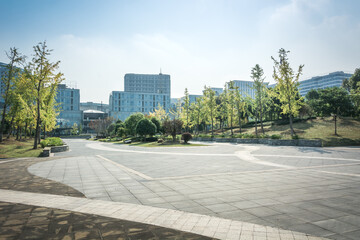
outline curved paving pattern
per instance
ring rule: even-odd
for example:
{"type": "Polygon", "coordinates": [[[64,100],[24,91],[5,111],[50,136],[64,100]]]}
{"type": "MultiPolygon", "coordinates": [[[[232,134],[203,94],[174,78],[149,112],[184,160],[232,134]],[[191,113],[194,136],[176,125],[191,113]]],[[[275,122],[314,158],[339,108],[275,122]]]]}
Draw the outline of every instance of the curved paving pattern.
{"type": "Polygon", "coordinates": [[[360,204],[358,200],[360,193],[360,153],[359,148],[323,148],[256,146],[225,144],[212,144],[208,147],[178,149],[161,148],[152,149],[124,145],[93,143],[81,140],[71,140],[67,142],[73,151],[56,155],[62,159],[51,160],[33,165],[28,169],[33,174],[67,184],[85,194],[88,198],[118,202],[131,203],[176,210],[241,221],[306,233],[313,235],[338,239],[342,238],[357,239],[360,234],[360,204]]]}
{"type": "Polygon", "coordinates": [[[311,239],[315,240],[320,238],[309,236],[303,233],[283,230],[249,223],[190,213],[175,210],[158,208],[146,206],[97,200],[36,193],[20,192],[0,189],[0,201],[52,208],[87,214],[92,214],[105,217],[149,224],[157,226],[169,228],[215,238],[226,239],[290,239],[311,239]]]}

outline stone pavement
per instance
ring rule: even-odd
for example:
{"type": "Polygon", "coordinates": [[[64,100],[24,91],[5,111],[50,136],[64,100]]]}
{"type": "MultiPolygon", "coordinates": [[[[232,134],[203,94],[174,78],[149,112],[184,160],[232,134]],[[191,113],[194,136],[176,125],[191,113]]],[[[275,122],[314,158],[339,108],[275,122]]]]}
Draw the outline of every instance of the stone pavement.
{"type": "Polygon", "coordinates": [[[212,144],[208,147],[182,148],[145,148],[85,141],[86,140],[67,140],[72,151],[56,155],[60,158],[29,166],[29,171],[36,175],[64,183],[84,193],[86,197],[93,199],[138,204],[182,211],[247,222],[336,239],[359,239],[360,231],[360,180],[360,148],[320,148],[257,146],[226,144],[212,144]]]}
{"type": "MultiPolygon", "coordinates": [[[[32,216],[27,220],[26,229],[22,234],[31,234],[35,239],[40,236],[42,231],[48,230],[52,236],[60,237],[62,232],[71,235],[71,231],[61,228],[61,224],[68,224],[69,219],[64,212],[57,210],[51,210],[47,208],[66,210],[76,213],[90,214],[117,219],[126,220],[136,222],[149,224],[177,230],[181,231],[183,234],[175,238],[178,239],[188,235],[183,232],[189,232],[209,237],[224,239],[265,239],[269,240],[282,239],[296,240],[297,239],[322,239],[301,233],[263,226],[255,224],[191,213],[174,210],[131,204],[89,199],[46,194],[13,191],[0,189],[0,201],[23,204],[41,207],[32,211],[32,216]],[[55,218],[49,219],[49,215],[53,216],[55,213],[55,218]],[[31,228],[34,224],[38,228],[31,228]],[[47,223],[52,219],[52,223],[47,223]]],[[[170,230],[158,230],[154,227],[146,226],[148,230],[146,235],[135,223],[131,223],[129,228],[125,223],[125,227],[119,228],[116,230],[122,234],[126,233],[128,238],[135,239],[152,239],[150,232],[154,235],[157,231],[164,234],[157,239],[167,239],[162,237],[167,237],[173,232],[170,230]]],[[[95,230],[87,225],[85,231],[79,231],[75,233],[75,240],[77,237],[86,239],[99,237],[99,233],[104,237],[112,235],[113,231],[100,232],[107,226],[101,225],[105,227],[95,230]]],[[[103,219],[99,219],[92,216],[92,220],[85,219],[91,226],[95,223],[104,223],[103,219]]],[[[78,224],[83,227],[83,220],[80,215],[77,219],[78,224]]],[[[11,224],[15,221],[7,219],[3,225],[11,224]]],[[[200,236],[196,236],[190,239],[200,239],[200,236]]]]}

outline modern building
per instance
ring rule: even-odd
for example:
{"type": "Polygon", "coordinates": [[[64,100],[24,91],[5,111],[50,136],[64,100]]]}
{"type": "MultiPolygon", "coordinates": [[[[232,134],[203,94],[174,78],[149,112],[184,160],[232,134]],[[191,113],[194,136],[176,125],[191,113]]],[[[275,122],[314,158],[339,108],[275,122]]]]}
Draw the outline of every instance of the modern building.
{"type": "Polygon", "coordinates": [[[128,73],[130,74],[125,74],[124,81],[124,91],[126,92],[149,93],[162,94],[166,94],[170,96],[170,88],[171,90],[170,81],[170,75],[159,73],[161,74],[140,74],[128,73]]]}
{"type": "Polygon", "coordinates": [[[78,125],[82,123],[82,112],[80,109],[80,91],[81,90],[68,87],[64,84],[59,84],[58,87],[57,91],[56,100],[59,105],[60,114],[58,115],[57,119],[58,125],[62,128],[72,127],[75,122],[78,125]]]}
{"type": "Polygon", "coordinates": [[[196,102],[196,99],[199,98],[203,97],[203,95],[199,95],[189,94],[189,99],[190,105],[195,102],[196,102]]]}
{"type": "Polygon", "coordinates": [[[126,74],[124,78],[124,91],[112,91],[109,98],[109,116],[124,121],[129,116],[134,113],[139,112],[146,114],[155,110],[160,104],[167,112],[170,107],[170,75],[163,74],[126,74]]]}
{"type": "Polygon", "coordinates": [[[105,104],[101,102],[102,103],[86,102],[80,102],[80,110],[84,111],[87,110],[94,110],[101,111],[107,113],[109,112],[109,104],[105,104]]]}
{"type": "MultiPolygon", "coordinates": [[[[242,96],[242,97],[247,98],[245,97],[250,97],[254,99],[255,97],[254,81],[236,80],[232,80],[231,83],[232,81],[234,85],[233,86],[239,90],[242,96]]],[[[269,84],[268,82],[264,82],[264,83],[267,87],[269,84]]]]}
{"type": "Polygon", "coordinates": [[[329,73],[328,75],[312,77],[313,78],[301,81],[300,80],[299,91],[301,96],[305,96],[311,89],[322,89],[330,87],[341,87],[342,85],[343,80],[351,77],[352,75],[353,74],[345,73],[342,71],[336,71],[338,72],[329,73]]]}
{"type": "Polygon", "coordinates": [[[222,88],[213,88],[211,87],[209,88],[215,92],[215,96],[219,96],[222,92],[223,94],[224,89],[222,88]]]}

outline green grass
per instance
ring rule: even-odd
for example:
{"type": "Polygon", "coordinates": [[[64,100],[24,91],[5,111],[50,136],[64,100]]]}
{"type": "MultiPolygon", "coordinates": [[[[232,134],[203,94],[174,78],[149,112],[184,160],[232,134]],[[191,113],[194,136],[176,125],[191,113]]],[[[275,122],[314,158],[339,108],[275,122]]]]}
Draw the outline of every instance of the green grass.
{"type": "Polygon", "coordinates": [[[37,157],[41,154],[43,149],[41,148],[35,150],[31,149],[33,148],[33,139],[31,139],[24,141],[16,141],[12,139],[6,139],[1,143],[0,144],[0,158],[11,158],[32,157],[37,157]]]}
{"type": "MultiPolygon", "coordinates": [[[[349,118],[344,118],[338,119],[337,127],[337,131],[338,135],[334,135],[334,122],[332,117],[321,119],[320,118],[294,123],[293,126],[295,132],[300,139],[319,139],[323,141],[324,146],[337,146],[356,145],[360,145],[360,120],[349,118]]],[[[291,139],[291,135],[290,131],[289,124],[285,125],[271,125],[267,124],[264,128],[265,134],[269,136],[276,135],[281,137],[281,139],[291,139]]],[[[246,135],[247,134],[255,135],[255,127],[242,128],[242,134],[246,135]]],[[[224,134],[218,130],[217,132],[218,134],[214,137],[219,137],[224,134]]],[[[234,134],[239,134],[239,129],[234,127],[234,134]]],[[[258,134],[261,134],[260,124],[258,124],[258,134]]],[[[230,134],[230,130],[226,130],[225,133],[226,135],[230,134]]]]}

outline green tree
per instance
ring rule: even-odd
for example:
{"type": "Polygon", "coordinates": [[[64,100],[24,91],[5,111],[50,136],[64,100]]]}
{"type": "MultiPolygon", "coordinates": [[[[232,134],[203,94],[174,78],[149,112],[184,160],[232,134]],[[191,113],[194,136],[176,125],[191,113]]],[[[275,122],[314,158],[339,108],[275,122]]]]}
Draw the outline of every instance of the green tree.
{"type": "Polygon", "coordinates": [[[206,87],[205,85],[204,96],[204,103],[205,107],[204,109],[207,116],[211,124],[211,133],[213,137],[214,135],[214,124],[216,120],[217,114],[216,115],[218,106],[216,103],[216,98],[215,93],[210,87],[206,87]]]}
{"type": "Polygon", "coordinates": [[[154,109],[154,111],[149,113],[150,118],[151,117],[155,117],[161,121],[162,121],[166,119],[168,114],[166,112],[163,107],[159,103],[156,109],[154,109]]]}
{"type": "Polygon", "coordinates": [[[238,119],[239,128],[239,132],[242,133],[242,119],[244,118],[246,111],[246,103],[243,98],[238,87],[236,87],[235,96],[235,105],[236,115],[238,119]]]}
{"type": "Polygon", "coordinates": [[[34,144],[34,149],[37,149],[38,145],[38,141],[40,140],[40,135],[42,119],[41,111],[42,111],[44,99],[46,96],[46,88],[50,87],[54,84],[57,84],[62,81],[62,73],[54,73],[59,66],[60,61],[54,63],[50,62],[49,57],[52,50],[49,50],[47,46],[45,41],[40,43],[34,47],[34,56],[32,60],[26,68],[25,66],[25,72],[27,77],[32,84],[35,98],[36,108],[36,122],[34,144]]]}
{"type": "Polygon", "coordinates": [[[151,117],[151,119],[150,119],[152,123],[154,123],[156,127],[156,133],[160,133],[161,131],[161,124],[160,120],[155,117],[151,117]]]}
{"type": "Polygon", "coordinates": [[[73,135],[77,135],[78,133],[78,127],[77,123],[74,123],[72,127],[71,134],[73,135]]]}
{"type": "Polygon", "coordinates": [[[216,103],[217,107],[216,118],[219,122],[222,133],[224,133],[224,128],[225,124],[228,119],[229,106],[228,97],[228,87],[225,83],[224,90],[217,98],[216,96],[216,103]]]}
{"type": "Polygon", "coordinates": [[[279,60],[276,60],[273,56],[272,59],[274,62],[273,73],[273,77],[277,84],[275,93],[281,104],[282,113],[289,115],[291,134],[292,137],[294,135],[293,122],[294,117],[298,116],[302,101],[302,98],[298,98],[299,94],[298,87],[299,83],[298,81],[303,69],[304,65],[300,65],[298,69],[297,73],[294,72],[289,63],[287,56],[289,52],[281,48],[279,51],[279,60]]]}
{"type": "Polygon", "coordinates": [[[171,119],[173,120],[168,119],[163,122],[163,128],[165,133],[171,135],[173,139],[173,142],[177,141],[176,140],[176,135],[181,133],[181,130],[183,126],[183,124],[182,120],[178,119],[171,119]]]}
{"type": "Polygon", "coordinates": [[[194,103],[192,103],[191,108],[192,109],[191,114],[191,119],[193,124],[196,125],[197,134],[199,134],[199,127],[204,118],[203,117],[204,113],[203,112],[204,103],[203,102],[203,97],[198,97],[194,103]]]}
{"type": "Polygon", "coordinates": [[[318,105],[317,112],[322,116],[328,116],[332,115],[334,120],[334,132],[337,136],[337,118],[340,114],[344,116],[349,115],[353,107],[351,101],[349,93],[343,88],[335,87],[327,88],[318,90],[317,100],[314,98],[313,100],[318,102],[317,105],[318,105]]]}
{"type": "Polygon", "coordinates": [[[126,130],[129,135],[136,136],[136,126],[138,122],[144,118],[144,115],[141,113],[134,113],[127,118],[124,123],[125,127],[126,130]]]}
{"type": "Polygon", "coordinates": [[[136,133],[144,137],[144,141],[146,137],[146,135],[154,136],[153,135],[155,134],[156,130],[156,125],[150,120],[146,118],[143,118],[137,123],[136,128],[136,133]]]}
{"type": "Polygon", "coordinates": [[[230,126],[231,132],[231,136],[233,136],[233,127],[236,116],[236,90],[234,86],[234,84],[231,80],[231,82],[229,82],[227,95],[226,100],[227,98],[227,107],[228,121],[230,126]]]}
{"type": "Polygon", "coordinates": [[[259,119],[260,121],[262,134],[264,134],[263,119],[264,109],[266,109],[267,97],[267,88],[264,82],[265,77],[263,77],[264,73],[262,68],[261,68],[257,63],[253,69],[252,67],[251,73],[251,77],[254,81],[255,99],[254,104],[255,112],[255,116],[256,136],[257,134],[257,120],[259,119]]]}
{"type": "Polygon", "coordinates": [[[25,58],[22,54],[19,53],[17,48],[13,47],[15,48],[10,48],[10,52],[6,52],[6,54],[9,60],[9,62],[6,66],[6,71],[2,74],[1,83],[4,87],[4,95],[3,93],[4,104],[2,114],[2,118],[0,128],[0,142],[4,141],[3,140],[3,134],[5,127],[6,113],[8,106],[9,101],[9,97],[11,93],[12,87],[16,79],[19,75],[21,69],[17,67],[18,64],[22,64],[24,62],[25,58]]]}
{"type": "Polygon", "coordinates": [[[183,116],[182,115],[183,124],[184,122],[186,132],[190,131],[189,130],[190,118],[190,102],[188,90],[189,89],[185,88],[184,97],[184,101],[182,114],[183,116]]]}

